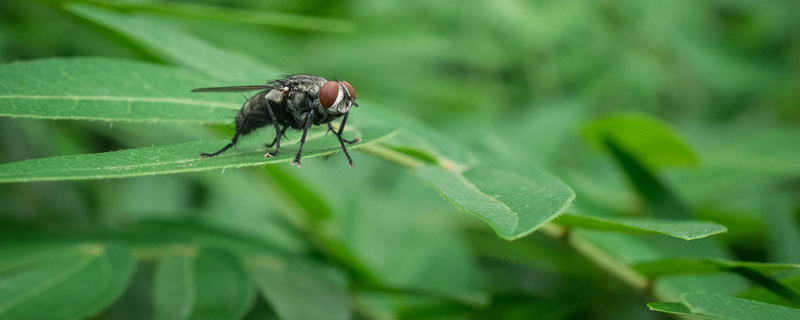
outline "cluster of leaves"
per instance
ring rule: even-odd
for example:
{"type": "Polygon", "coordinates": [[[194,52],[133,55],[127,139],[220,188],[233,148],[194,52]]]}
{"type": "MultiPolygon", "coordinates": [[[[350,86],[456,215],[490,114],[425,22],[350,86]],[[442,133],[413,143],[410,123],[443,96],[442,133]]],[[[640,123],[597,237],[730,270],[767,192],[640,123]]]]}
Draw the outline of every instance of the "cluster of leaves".
{"type": "Polygon", "coordinates": [[[800,233],[797,220],[800,138],[797,85],[800,75],[788,59],[800,40],[796,20],[777,4],[756,9],[731,5],[626,1],[615,3],[482,2],[468,8],[460,4],[356,1],[342,5],[319,1],[297,6],[258,8],[242,1],[239,8],[165,2],[55,1],[7,2],[0,28],[0,55],[0,116],[0,142],[0,292],[0,319],[200,319],[385,319],[478,318],[505,319],[662,318],[668,314],[693,315],[714,319],[794,319],[800,316],[800,233]],[[321,130],[308,133],[303,169],[288,168],[299,135],[292,133],[280,156],[265,159],[262,132],[212,160],[196,156],[226,144],[229,131],[213,131],[227,126],[245,98],[234,94],[191,94],[193,87],[262,84],[290,70],[326,75],[333,70],[357,87],[360,107],[352,112],[345,135],[358,138],[355,171],[344,165],[337,141],[321,130]],[[643,113],[608,115],[609,109],[643,111],[665,117],[680,129],[643,113]],[[701,27],[714,23],[731,34],[721,36],[701,27]],[[741,39],[743,31],[761,32],[741,39]],[[709,37],[724,43],[708,46],[709,37]],[[679,17],[689,23],[668,23],[679,17]]]}

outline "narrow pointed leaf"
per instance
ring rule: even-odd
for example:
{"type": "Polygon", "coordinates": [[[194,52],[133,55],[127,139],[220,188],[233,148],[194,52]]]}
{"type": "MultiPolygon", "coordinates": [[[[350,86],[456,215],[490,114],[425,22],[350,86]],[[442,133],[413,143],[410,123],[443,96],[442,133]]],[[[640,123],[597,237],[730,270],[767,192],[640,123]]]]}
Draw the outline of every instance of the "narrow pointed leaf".
{"type": "Polygon", "coordinates": [[[568,213],[561,216],[555,221],[557,224],[590,229],[618,232],[640,234],[663,234],[682,239],[689,240],[698,239],[728,231],[726,227],[712,222],[691,220],[671,220],[647,218],[632,218],[600,217],[568,213]]]}
{"type": "Polygon", "coordinates": [[[21,319],[82,319],[98,313],[117,299],[122,293],[134,270],[135,263],[129,250],[124,245],[88,243],[74,245],[52,244],[33,247],[24,247],[6,248],[0,252],[0,319],[8,320],[21,319]]]}
{"type": "MultiPolygon", "coordinates": [[[[0,182],[52,181],[61,180],[80,180],[128,177],[199,171],[262,165],[290,161],[295,157],[297,138],[287,142],[276,157],[264,157],[267,151],[258,139],[251,139],[240,146],[214,158],[200,158],[198,154],[216,150],[227,144],[230,140],[216,140],[191,142],[167,146],[152,147],[94,154],[87,154],[34,159],[0,165],[0,182]]],[[[332,135],[326,137],[324,131],[310,132],[303,150],[303,157],[312,157],[335,153],[341,150],[338,140],[332,135]]],[[[353,144],[351,148],[356,148],[388,137],[394,134],[389,127],[363,127],[348,134],[362,138],[361,142],[353,144]]]]}
{"type": "Polygon", "coordinates": [[[448,171],[440,167],[424,166],[416,168],[415,174],[437,189],[443,196],[461,209],[477,216],[490,224],[499,236],[511,240],[522,237],[534,231],[563,212],[575,196],[574,192],[557,178],[543,171],[537,170],[520,170],[513,172],[482,165],[478,165],[460,173],[448,171]]]}
{"type": "Polygon", "coordinates": [[[0,65],[0,116],[51,119],[67,119],[121,121],[159,121],[225,124],[231,123],[237,109],[241,107],[242,99],[236,95],[219,95],[212,97],[190,93],[193,88],[215,85],[220,83],[200,73],[184,69],[119,59],[97,58],[57,58],[0,65]]]}

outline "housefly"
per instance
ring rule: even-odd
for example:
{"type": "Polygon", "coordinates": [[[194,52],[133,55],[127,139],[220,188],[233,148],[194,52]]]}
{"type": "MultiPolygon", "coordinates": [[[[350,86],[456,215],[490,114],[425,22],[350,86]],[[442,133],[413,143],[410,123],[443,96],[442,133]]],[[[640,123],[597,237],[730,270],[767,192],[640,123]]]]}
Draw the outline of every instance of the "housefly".
{"type": "Polygon", "coordinates": [[[327,124],[328,128],[338,139],[347,158],[349,166],[353,168],[353,161],[344,145],[359,142],[361,139],[347,140],[342,135],[351,106],[358,107],[353,87],[347,81],[331,81],[318,76],[305,74],[297,74],[274,80],[265,85],[200,88],[192,90],[192,92],[238,92],[263,90],[247,100],[236,116],[235,123],[235,133],[230,143],[214,153],[201,153],[199,157],[212,157],[217,156],[236,144],[240,136],[246,135],[259,128],[272,125],[275,129],[276,135],[273,141],[265,146],[269,148],[275,146],[274,152],[266,152],[265,157],[275,156],[280,150],[281,138],[288,129],[303,130],[300,146],[292,164],[300,168],[300,160],[308,129],[313,125],[327,124]],[[331,122],[341,117],[343,118],[337,132],[333,127],[331,122]]]}

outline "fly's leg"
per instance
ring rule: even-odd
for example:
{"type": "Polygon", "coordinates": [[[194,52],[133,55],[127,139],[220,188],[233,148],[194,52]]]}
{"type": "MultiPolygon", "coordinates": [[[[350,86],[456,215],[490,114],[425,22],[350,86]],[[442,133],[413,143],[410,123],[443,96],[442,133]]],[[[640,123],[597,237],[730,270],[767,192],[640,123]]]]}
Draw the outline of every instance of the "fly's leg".
{"type": "Polygon", "coordinates": [[[284,136],[284,133],[287,129],[287,127],[283,127],[285,128],[280,129],[278,133],[272,142],[268,144],[265,144],[266,147],[272,147],[277,143],[279,135],[280,136],[284,136]]]}
{"type": "Polygon", "coordinates": [[[339,132],[335,131],[330,123],[328,123],[328,127],[330,131],[334,133],[339,139],[345,143],[352,144],[361,141],[361,140],[362,139],[358,138],[351,140],[344,139],[342,135],[349,113],[349,112],[345,113],[344,117],[339,127],[339,132]]]}
{"type": "Polygon", "coordinates": [[[306,120],[306,122],[298,151],[295,158],[292,162],[292,165],[296,165],[299,168],[301,164],[300,162],[300,158],[302,153],[302,149],[304,145],[308,129],[309,129],[314,113],[314,111],[312,110],[306,120]]]}
{"type": "Polygon", "coordinates": [[[224,152],[228,149],[235,145],[237,143],[240,133],[238,130],[234,135],[230,143],[229,143],[221,149],[219,151],[212,153],[200,153],[200,157],[203,158],[210,158],[218,155],[224,152]]]}
{"type": "Polygon", "coordinates": [[[224,152],[236,144],[240,135],[244,130],[247,125],[247,119],[249,115],[245,115],[245,117],[242,123],[242,128],[237,128],[236,132],[232,138],[231,142],[218,151],[213,153],[201,153],[200,156],[202,158],[210,158],[218,155],[224,152]]]}
{"type": "Polygon", "coordinates": [[[266,152],[265,157],[272,157],[278,154],[280,147],[280,142],[283,132],[277,122],[277,120],[272,110],[271,101],[267,100],[266,102],[267,104],[266,106],[274,127],[276,131],[276,139],[270,144],[266,146],[271,148],[271,145],[275,145],[275,151],[271,153],[270,152],[266,152]]]}
{"type": "Polygon", "coordinates": [[[342,134],[347,117],[349,114],[349,112],[345,114],[341,125],[338,132],[334,131],[330,123],[328,123],[329,130],[333,132],[337,137],[348,160],[348,164],[351,168],[354,167],[354,164],[351,157],[348,152],[345,146],[345,143],[352,144],[360,141],[362,139],[347,140],[342,137],[342,134]]]}

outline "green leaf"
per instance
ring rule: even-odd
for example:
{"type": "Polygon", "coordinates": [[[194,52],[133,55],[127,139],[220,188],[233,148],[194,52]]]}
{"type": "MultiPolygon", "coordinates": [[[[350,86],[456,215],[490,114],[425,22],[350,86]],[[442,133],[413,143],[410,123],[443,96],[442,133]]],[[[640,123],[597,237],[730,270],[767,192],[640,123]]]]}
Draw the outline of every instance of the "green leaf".
{"type": "Polygon", "coordinates": [[[48,119],[68,119],[122,121],[159,121],[228,124],[235,115],[235,110],[241,107],[241,97],[236,95],[219,95],[212,98],[189,92],[194,88],[218,85],[219,82],[199,73],[183,69],[118,59],[98,58],[58,58],[0,65],[0,116],[21,117],[48,119]]]}
{"type": "Polygon", "coordinates": [[[237,258],[226,252],[203,248],[196,257],[194,266],[196,294],[194,312],[189,319],[195,320],[208,319],[241,319],[251,306],[255,296],[255,292],[250,279],[237,258]]]}
{"type": "Polygon", "coordinates": [[[154,320],[187,319],[192,314],[195,302],[194,258],[196,248],[182,246],[175,249],[175,254],[170,254],[162,257],[155,271],[154,288],[154,320]]]}
{"type": "Polygon", "coordinates": [[[126,247],[114,244],[86,243],[74,245],[52,244],[34,246],[6,247],[0,254],[0,319],[82,319],[98,313],[117,299],[123,292],[133,272],[135,264],[130,252],[126,247]]]}
{"type": "Polygon", "coordinates": [[[281,319],[292,320],[315,320],[320,319],[345,320],[350,318],[350,298],[345,277],[340,271],[331,267],[307,261],[294,259],[283,259],[275,257],[261,255],[250,259],[249,264],[252,276],[259,288],[281,319]]]}
{"type": "Polygon", "coordinates": [[[494,168],[484,165],[478,165],[461,172],[451,172],[439,167],[421,166],[415,169],[415,174],[435,188],[447,199],[464,211],[471,213],[489,223],[498,235],[509,240],[520,238],[534,231],[566,210],[575,195],[571,189],[557,178],[544,171],[532,169],[528,170],[520,169],[515,172],[494,168]]]}
{"type": "MultiPolygon", "coordinates": [[[[129,177],[233,168],[288,162],[294,158],[297,149],[293,145],[300,139],[294,138],[285,142],[279,154],[274,157],[264,157],[266,150],[258,139],[252,139],[241,144],[235,149],[213,158],[201,158],[197,156],[202,152],[207,152],[216,150],[227,144],[230,140],[216,140],[191,142],[167,146],[152,147],[94,154],[87,154],[35,159],[0,165],[0,182],[54,181],[59,180],[80,180],[129,177]]],[[[313,157],[336,153],[341,150],[341,146],[333,135],[325,136],[326,132],[309,132],[303,152],[303,157],[313,157]]],[[[351,130],[353,136],[360,137],[362,141],[350,146],[355,148],[387,138],[395,133],[391,128],[370,126],[351,130]]]]}
{"type": "Polygon", "coordinates": [[[633,266],[634,270],[646,276],[655,277],[672,274],[685,274],[719,272],[733,272],[754,282],[775,293],[790,302],[800,305],[800,292],[790,287],[785,285],[764,273],[791,269],[800,270],[800,265],[732,261],[717,259],[699,259],[695,260],[683,259],[667,259],[660,261],[641,264],[633,266]]]}
{"type": "Polygon", "coordinates": [[[694,315],[710,319],[731,320],[785,320],[800,319],[800,310],[756,301],[732,297],[724,295],[708,293],[687,293],[680,296],[682,303],[651,303],[647,305],[651,310],[686,315],[694,315]]]}
{"type": "Polygon", "coordinates": [[[254,292],[247,275],[238,263],[236,258],[224,252],[206,249],[199,250],[195,247],[180,245],[174,245],[171,253],[163,257],[156,270],[154,296],[155,319],[240,319],[245,313],[249,307],[253,298],[254,292]]]}
{"type": "Polygon", "coordinates": [[[657,218],[689,220],[693,215],[691,211],[651,170],[646,167],[636,158],[631,154],[619,147],[615,141],[608,138],[605,142],[606,146],[611,152],[628,177],[631,183],[638,193],[643,199],[649,209],[651,214],[657,218]]]}
{"type": "Polygon", "coordinates": [[[601,217],[569,213],[561,216],[554,221],[558,224],[590,229],[616,232],[650,234],[663,234],[686,240],[691,240],[698,239],[728,231],[726,227],[712,222],[691,220],[684,221],[646,218],[633,218],[601,217]]]}
{"type": "MultiPolygon", "coordinates": [[[[790,302],[772,291],[762,287],[754,287],[749,291],[739,295],[738,296],[742,298],[761,301],[769,303],[782,305],[791,307],[796,305],[790,302]]],[[[786,286],[800,291],[800,275],[793,275],[793,276],[783,277],[780,278],[780,282],[786,286]]]]}
{"type": "Polygon", "coordinates": [[[743,134],[726,140],[724,144],[706,150],[703,157],[705,165],[709,167],[738,171],[753,172],[759,172],[784,176],[800,176],[800,164],[797,160],[800,156],[800,148],[796,148],[797,143],[800,139],[800,130],[796,127],[779,127],[767,131],[743,134]]]}
{"type": "MultiPolygon", "coordinates": [[[[210,76],[228,81],[224,86],[265,84],[269,79],[273,79],[279,76],[281,72],[270,66],[249,56],[237,54],[222,50],[184,31],[171,21],[159,19],[149,16],[122,14],[81,4],[66,4],[65,9],[80,17],[109,29],[127,39],[132,40],[131,44],[139,46],[163,59],[178,64],[193,68],[210,76]]],[[[215,86],[207,84],[203,87],[215,86]]]]}
{"type": "Polygon", "coordinates": [[[286,171],[288,169],[269,166],[264,168],[269,178],[269,182],[275,186],[274,190],[279,191],[280,195],[287,198],[285,201],[295,204],[302,208],[300,214],[305,216],[308,222],[319,220],[329,220],[332,214],[331,210],[326,202],[316,193],[292,175],[286,171]]]}
{"type": "Polygon", "coordinates": [[[607,139],[613,140],[624,150],[639,159],[652,170],[665,166],[684,165],[694,165],[698,163],[697,157],[677,131],[659,120],[643,115],[621,115],[604,119],[596,120],[586,125],[583,131],[585,137],[596,144],[602,146],[607,139]]]}
{"type": "MultiPolygon", "coordinates": [[[[174,27],[149,18],[123,15],[85,6],[71,6],[69,10],[82,17],[102,25],[138,43],[143,43],[147,50],[165,59],[196,68],[208,74],[226,79],[249,79],[268,76],[274,73],[270,68],[253,60],[240,57],[215,48],[174,27]],[[243,70],[244,75],[224,75],[232,70],[243,70]]],[[[422,178],[438,188],[453,183],[452,178],[459,176],[464,177],[461,181],[467,181],[476,174],[477,184],[491,192],[510,193],[501,197],[511,199],[509,205],[519,212],[503,210],[492,212],[482,211],[481,203],[492,197],[474,193],[478,198],[470,199],[466,194],[452,199],[464,209],[481,215],[488,214],[485,218],[497,227],[498,233],[510,239],[524,236],[559,214],[574,197],[572,190],[555,177],[543,172],[538,172],[527,178],[517,177],[516,182],[524,183],[518,188],[497,181],[509,176],[509,172],[481,167],[477,167],[456,175],[448,173],[441,176],[447,179],[439,180],[422,178]],[[533,187],[535,194],[531,201],[537,202],[535,208],[528,208],[526,201],[527,194],[518,193],[533,187]],[[495,177],[485,177],[483,173],[495,177]]],[[[377,108],[363,108],[370,110],[359,114],[371,114],[371,118],[363,123],[379,121],[395,125],[402,124],[406,131],[395,141],[398,150],[416,150],[412,156],[429,155],[424,161],[433,161],[453,173],[476,163],[473,156],[463,149],[418,124],[394,116],[377,108]]],[[[256,153],[247,161],[251,166],[278,161],[288,161],[289,157],[285,153],[270,161],[256,161],[256,153]]],[[[192,162],[178,164],[181,168],[167,172],[181,172],[201,170],[192,162]]],[[[142,171],[134,174],[120,174],[114,171],[113,176],[128,176],[154,174],[142,171]]],[[[236,164],[218,164],[203,169],[243,165],[237,161],[236,164]]],[[[471,181],[461,189],[471,189],[471,181]]],[[[224,157],[209,160],[219,163],[224,157]]],[[[330,149],[317,155],[332,152],[336,149],[330,149]]],[[[395,150],[395,154],[411,157],[395,150]]],[[[197,144],[183,147],[198,148],[197,144]]],[[[210,100],[217,95],[208,94],[210,100]]],[[[160,168],[159,173],[168,173],[160,168]]],[[[180,157],[180,162],[188,159],[180,157]]],[[[496,200],[488,200],[495,204],[496,200]]]]}
{"type": "Polygon", "coordinates": [[[319,31],[336,32],[354,32],[355,24],[342,20],[304,16],[292,14],[249,10],[233,9],[224,7],[210,6],[182,3],[141,3],[98,1],[87,0],[92,5],[129,12],[143,12],[198,19],[245,23],[319,31]]]}
{"type": "Polygon", "coordinates": [[[651,277],[657,277],[667,275],[701,273],[708,273],[728,271],[730,268],[743,267],[766,273],[795,269],[800,269],[800,265],[796,264],[768,263],[735,261],[719,259],[666,259],[661,261],[637,264],[633,266],[635,270],[643,275],[651,277]]]}
{"type": "Polygon", "coordinates": [[[650,310],[663,312],[668,313],[684,315],[692,315],[691,310],[682,303],[672,302],[654,302],[646,304],[650,310]]]}

